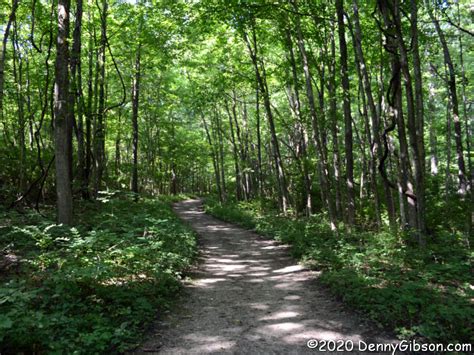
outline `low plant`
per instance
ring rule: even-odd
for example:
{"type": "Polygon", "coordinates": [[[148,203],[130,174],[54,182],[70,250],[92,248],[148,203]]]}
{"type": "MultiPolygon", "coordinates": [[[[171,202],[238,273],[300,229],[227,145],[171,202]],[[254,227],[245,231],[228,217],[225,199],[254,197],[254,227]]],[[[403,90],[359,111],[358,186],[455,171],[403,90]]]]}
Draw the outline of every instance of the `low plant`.
{"type": "Polygon", "coordinates": [[[233,201],[222,204],[211,198],[206,200],[206,210],[214,216],[246,227],[290,245],[293,255],[312,267],[323,271],[320,280],[332,293],[382,326],[395,329],[401,338],[420,337],[430,341],[453,343],[474,342],[473,329],[474,312],[472,301],[474,295],[471,264],[472,254],[462,233],[440,229],[430,237],[425,247],[417,247],[408,233],[385,230],[381,232],[356,230],[349,233],[341,229],[335,232],[330,230],[326,215],[320,214],[305,218],[279,215],[275,210],[263,208],[259,201],[241,203],[233,201]]]}
{"type": "Polygon", "coordinates": [[[173,214],[169,203],[154,199],[142,198],[134,203],[134,197],[121,193],[103,193],[98,202],[82,202],[76,209],[77,225],[72,228],[56,225],[51,218],[45,218],[30,211],[26,214],[20,214],[10,211],[3,211],[1,216],[0,247],[4,255],[14,255],[19,260],[17,265],[11,265],[0,277],[0,352],[34,352],[87,354],[96,353],[121,352],[133,346],[138,340],[146,324],[169,306],[180,289],[180,278],[193,261],[196,254],[196,235],[173,214]]]}

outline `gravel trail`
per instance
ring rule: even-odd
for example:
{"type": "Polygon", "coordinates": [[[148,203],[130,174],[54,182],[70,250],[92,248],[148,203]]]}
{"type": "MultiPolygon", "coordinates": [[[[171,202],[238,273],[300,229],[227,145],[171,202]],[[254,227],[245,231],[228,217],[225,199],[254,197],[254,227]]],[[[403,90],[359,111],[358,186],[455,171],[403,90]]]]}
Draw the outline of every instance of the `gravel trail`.
{"type": "Polygon", "coordinates": [[[219,220],[203,213],[201,200],[188,200],[175,204],[174,211],[198,232],[202,260],[185,287],[185,295],[180,301],[180,305],[166,316],[157,321],[149,337],[135,353],[184,354],[305,354],[324,353],[314,349],[309,349],[306,344],[309,339],[332,341],[353,341],[354,350],[345,354],[355,353],[361,340],[366,343],[394,343],[393,339],[373,327],[359,316],[344,308],[341,303],[333,299],[324,288],[318,284],[318,273],[304,268],[288,255],[288,247],[262,237],[252,232],[219,220]]]}

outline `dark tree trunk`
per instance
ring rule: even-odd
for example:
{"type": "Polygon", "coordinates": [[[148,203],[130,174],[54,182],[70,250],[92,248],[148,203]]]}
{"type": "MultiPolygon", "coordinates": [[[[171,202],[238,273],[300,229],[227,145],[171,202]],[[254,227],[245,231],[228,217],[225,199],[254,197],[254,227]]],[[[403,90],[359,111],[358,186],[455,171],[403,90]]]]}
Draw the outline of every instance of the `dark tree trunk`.
{"type": "Polygon", "coordinates": [[[139,44],[136,55],[134,73],[132,89],[132,126],[133,134],[132,132],[133,142],[133,159],[132,172],[131,191],[138,195],[138,128],[138,115],[139,105],[140,83],[140,60],[141,44],[139,44]]]}
{"type": "Polygon", "coordinates": [[[451,115],[454,125],[454,134],[458,167],[459,189],[459,194],[463,196],[467,193],[467,183],[465,163],[463,153],[462,134],[457,91],[455,69],[451,57],[446,39],[438,21],[430,8],[428,11],[430,18],[434,25],[442,47],[445,65],[448,67],[448,86],[451,104],[451,115]]]}
{"type": "Polygon", "coordinates": [[[69,79],[68,65],[69,57],[68,46],[69,24],[69,0],[58,0],[58,21],[57,52],[55,68],[55,77],[56,77],[54,98],[55,130],[55,156],[56,178],[57,202],[58,222],[68,225],[72,224],[73,218],[73,203],[70,174],[70,166],[71,162],[69,158],[67,149],[72,139],[70,127],[71,123],[68,119],[69,79]]]}
{"type": "MultiPolygon", "coordinates": [[[[380,121],[373,96],[369,75],[362,47],[362,32],[360,26],[358,6],[357,0],[353,0],[354,38],[354,45],[360,65],[364,88],[366,96],[371,120],[372,132],[371,161],[371,172],[374,185],[374,196],[376,205],[379,204],[378,199],[379,201],[377,186],[377,159],[381,160],[383,152],[381,148],[380,133],[380,121]]],[[[384,179],[383,183],[385,194],[385,199],[390,224],[392,227],[396,224],[395,210],[390,187],[384,179]]],[[[379,221],[380,217],[377,218],[379,221]]]]}
{"type": "MultiPolygon", "coordinates": [[[[320,179],[321,187],[329,214],[331,226],[331,229],[336,230],[336,218],[332,198],[330,192],[328,173],[329,173],[329,166],[327,162],[326,156],[321,137],[321,132],[320,132],[312,84],[313,77],[309,68],[309,63],[306,51],[299,17],[295,15],[295,21],[298,39],[298,45],[303,66],[305,78],[306,90],[310,111],[312,127],[313,129],[313,140],[317,150],[320,155],[320,179]]],[[[291,0],[294,9],[297,14],[299,12],[296,0],[291,0]]]]}
{"type": "MultiPolygon", "coordinates": [[[[76,16],[75,25],[73,33],[73,43],[71,52],[70,65],[71,81],[69,97],[69,120],[76,123],[77,148],[79,177],[80,179],[82,195],[85,195],[84,189],[87,189],[87,183],[85,177],[85,155],[84,138],[83,115],[82,81],[81,66],[81,36],[83,5],[82,0],[76,0],[76,16]],[[75,104],[77,108],[75,111],[75,104]]],[[[69,151],[72,156],[72,144],[69,151]]]]}
{"type": "Polygon", "coordinates": [[[95,195],[101,189],[103,177],[105,161],[105,132],[104,128],[105,112],[105,62],[106,58],[107,32],[107,0],[102,0],[101,19],[101,28],[100,49],[98,59],[98,88],[99,92],[98,99],[98,107],[95,131],[95,141],[96,145],[95,150],[96,170],[95,183],[95,195]]]}
{"type": "Polygon", "coordinates": [[[343,95],[343,105],[345,128],[345,151],[346,173],[347,203],[347,214],[346,219],[349,226],[352,226],[355,222],[355,202],[354,179],[353,139],[352,136],[352,122],[350,100],[347,55],[347,46],[345,38],[343,0],[336,0],[336,7],[338,26],[339,45],[340,53],[341,76],[341,80],[343,95]]]}
{"type": "Polygon", "coordinates": [[[301,142],[300,157],[303,160],[302,165],[303,182],[304,188],[306,213],[308,216],[312,214],[312,184],[310,176],[307,156],[307,134],[303,125],[304,120],[302,116],[300,95],[298,85],[298,77],[291,33],[289,28],[285,28],[286,43],[289,55],[289,61],[291,68],[293,83],[294,99],[291,100],[294,113],[297,120],[297,128],[296,130],[300,137],[301,142]]]}
{"type": "Polygon", "coordinates": [[[4,73],[5,68],[6,50],[7,43],[10,30],[12,23],[14,22],[17,8],[18,8],[19,0],[12,0],[12,6],[8,21],[4,31],[2,42],[2,46],[0,50],[0,120],[4,123],[3,112],[4,85],[5,78],[4,73]]]}
{"type": "Polygon", "coordinates": [[[245,32],[244,36],[255,71],[256,78],[259,85],[259,91],[263,97],[267,120],[270,130],[272,149],[279,191],[280,206],[283,212],[286,213],[289,206],[289,194],[282,160],[272,111],[271,106],[270,97],[267,86],[265,69],[262,62],[260,69],[257,47],[257,40],[254,26],[252,29],[252,37],[253,49],[247,34],[245,32]]]}

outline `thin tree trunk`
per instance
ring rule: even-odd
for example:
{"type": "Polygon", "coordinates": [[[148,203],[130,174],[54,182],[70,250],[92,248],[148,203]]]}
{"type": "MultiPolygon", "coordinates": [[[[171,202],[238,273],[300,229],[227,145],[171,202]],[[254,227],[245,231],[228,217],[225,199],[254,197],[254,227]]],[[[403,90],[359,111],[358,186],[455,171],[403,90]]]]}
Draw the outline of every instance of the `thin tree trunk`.
{"type": "MultiPolygon", "coordinates": [[[[298,16],[295,16],[295,21],[298,39],[298,45],[303,66],[305,78],[306,90],[310,110],[313,133],[313,138],[316,148],[320,155],[320,180],[322,192],[328,209],[330,221],[331,229],[336,231],[336,218],[332,198],[330,193],[328,176],[329,168],[325,154],[325,150],[322,143],[319,127],[312,84],[312,75],[309,68],[309,64],[301,28],[300,20],[298,16]]],[[[298,13],[297,0],[290,0],[296,13],[298,13]]]]}
{"type": "Polygon", "coordinates": [[[104,127],[105,113],[105,70],[106,48],[107,14],[107,0],[102,0],[102,9],[100,9],[101,15],[101,28],[100,49],[98,59],[98,72],[99,76],[98,81],[98,88],[99,92],[98,101],[98,107],[96,124],[95,135],[96,146],[95,153],[96,166],[95,187],[95,194],[101,189],[104,170],[105,158],[105,131],[104,127]]]}
{"type": "MultiPolygon", "coordinates": [[[[83,119],[83,103],[81,94],[82,90],[81,59],[81,31],[82,23],[83,5],[82,0],[76,0],[76,16],[75,25],[73,33],[73,42],[70,61],[70,89],[68,106],[69,114],[69,119],[72,127],[74,122],[76,122],[76,133],[78,145],[77,146],[79,176],[81,181],[81,190],[83,189],[85,184],[84,180],[85,160],[84,140],[83,119]],[[75,111],[75,103],[77,108],[75,111]]],[[[72,141],[69,154],[72,162],[72,141]]]]}
{"type": "Polygon", "coordinates": [[[26,180],[26,168],[25,164],[26,156],[25,129],[26,125],[25,121],[23,87],[23,62],[18,42],[17,21],[14,19],[13,28],[12,44],[13,54],[13,67],[14,79],[16,90],[17,111],[18,121],[18,132],[17,132],[19,156],[19,182],[18,186],[20,191],[24,191],[27,185],[26,180]]]}
{"type": "Polygon", "coordinates": [[[258,175],[257,173],[259,192],[260,198],[263,198],[264,194],[263,176],[262,163],[262,155],[261,140],[261,136],[260,105],[260,97],[259,92],[258,83],[257,81],[255,90],[256,104],[256,112],[257,146],[257,153],[258,175]]]}
{"type": "Polygon", "coordinates": [[[467,184],[466,171],[463,153],[462,134],[461,123],[459,113],[459,107],[456,82],[456,76],[454,67],[449,50],[446,39],[438,21],[434,15],[428,4],[428,11],[430,18],[434,25],[440,41],[443,51],[444,61],[448,69],[449,78],[448,81],[448,86],[451,104],[451,114],[454,125],[454,135],[456,147],[457,162],[458,166],[459,189],[458,191],[460,195],[464,196],[467,191],[467,184]]]}
{"type": "Polygon", "coordinates": [[[94,111],[93,113],[94,77],[94,65],[93,61],[94,47],[94,40],[91,29],[92,25],[91,10],[89,7],[88,16],[88,26],[91,33],[88,45],[88,67],[87,90],[87,102],[86,117],[85,149],[85,161],[83,185],[82,190],[83,194],[83,198],[87,199],[90,198],[89,189],[92,166],[92,126],[94,111]]]}
{"type": "Polygon", "coordinates": [[[239,157],[237,145],[234,132],[234,126],[233,119],[232,115],[235,114],[235,108],[233,108],[232,114],[229,108],[226,100],[225,104],[226,110],[228,114],[229,119],[230,135],[231,144],[232,144],[234,163],[235,172],[236,188],[236,196],[237,200],[242,200],[242,194],[241,173],[239,161],[239,157]]]}
{"type": "Polygon", "coordinates": [[[312,186],[309,170],[307,155],[307,134],[303,125],[304,120],[301,113],[301,104],[298,83],[298,77],[291,33],[289,28],[285,28],[286,41],[289,54],[289,60],[292,71],[294,97],[293,104],[295,115],[297,119],[297,130],[301,136],[301,158],[303,161],[303,181],[305,193],[305,201],[306,215],[312,215],[312,186]]]}
{"type": "Polygon", "coordinates": [[[333,156],[332,158],[334,175],[335,205],[335,212],[337,220],[342,218],[342,206],[341,183],[341,173],[342,169],[339,148],[338,126],[337,109],[336,78],[336,57],[334,31],[334,26],[331,25],[330,54],[329,79],[328,80],[329,106],[329,115],[331,122],[331,131],[333,156]]]}
{"type": "Polygon", "coordinates": [[[220,176],[217,157],[215,151],[214,145],[211,137],[207,123],[205,119],[204,114],[201,114],[202,121],[204,126],[207,139],[209,146],[211,150],[211,156],[213,164],[216,182],[220,202],[224,202],[223,197],[221,185],[220,176]]]}
{"type": "MultiPolygon", "coordinates": [[[[409,226],[413,228],[417,228],[416,197],[413,192],[413,188],[410,177],[410,165],[404,117],[403,116],[403,104],[401,82],[401,71],[405,69],[399,54],[401,48],[399,36],[392,36],[390,33],[384,32],[387,40],[386,49],[390,54],[391,62],[391,79],[387,94],[387,99],[389,106],[389,114],[391,118],[393,128],[384,131],[385,141],[388,140],[386,136],[389,131],[394,129],[396,124],[398,131],[398,136],[400,148],[400,162],[398,190],[400,195],[400,213],[402,226],[404,227],[405,221],[408,221],[409,226]],[[408,210],[404,207],[408,205],[408,210]]],[[[394,29],[397,25],[395,12],[399,9],[392,6],[398,6],[398,3],[394,4],[390,3],[386,0],[378,0],[378,6],[384,21],[386,29],[394,29]]],[[[384,167],[384,157],[379,165],[379,169],[384,179],[389,183],[384,167]]],[[[392,183],[391,187],[396,188],[392,183]]]]}
{"type": "MultiPolygon", "coordinates": [[[[429,161],[430,169],[431,174],[434,176],[438,175],[438,165],[437,142],[437,137],[435,129],[434,124],[435,119],[434,119],[433,115],[429,115],[429,137],[430,157],[429,161]]],[[[430,112],[435,112],[436,107],[435,106],[436,95],[435,91],[434,80],[434,73],[431,67],[430,71],[432,75],[432,80],[429,81],[429,91],[428,106],[430,112]]]]}
{"type": "Polygon", "coordinates": [[[352,122],[350,100],[347,57],[347,46],[345,38],[343,0],[336,0],[336,7],[338,26],[341,73],[341,79],[343,95],[343,105],[345,128],[345,152],[347,199],[347,222],[350,227],[355,224],[355,201],[354,178],[353,140],[352,135],[352,122]]]}
{"type": "MultiPolygon", "coordinates": [[[[422,132],[423,118],[416,115],[423,114],[423,106],[422,102],[415,102],[412,84],[412,77],[409,68],[408,50],[403,39],[403,33],[398,2],[394,3],[390,7],[397,34],[400,64],[401,71],[404,77],[407,111],[407,123],[414,170],[415,198],[408,197],[408,207],[410,227],[417,229],[419,242],[422,246],[425,242],[424,240],[425,228],[425,202],[424,179],[424,148],[422,132]],[[417,119],[422,121],[417,123],[417,119]],[[417,107],[417,104],[422,106],[417,107]]],[[[418,54],[417,25],[417,12],[416,3],[412,7],[412,31],[414,51],[416,50],[415,58],[418,54]]],[[[418,63],[414,59],[415,75],[420,75],[415,84],[420,86],[416,89],[421,91],[421,74],[419,59],[418,63]]],[[[416,100],[420,100],[419,96],[416,100]]]]}
{"type": "Polygon", "coordinates": [[[221,120],[217,111],[216,109],[215,115],[217,126],[217,130],[219,146],[219,150],[220,170],[220,174],[222,189],[222,198],[224,202],[227,200],[227,196],[225,178],[225,163],[224,146],[221,120]]]}
{"type": "Polygon", "coordinates": [[[140,59],[141,45],[139,42],[136,54],[135,63],[134,74],[132,88],[132,119],[133,155],[132,172],[132,176],[131,189],[133,193],[138,194],[138,114],[139,106],[140,84],[140,74],[141,76],[140,59]]]}
{"type": "MultiPolygon", "coordinates": [[[[380,120],[377,111],[372,91],[369,74],[362,47],[362,33],[360,25],[358,5],[357,0],[353,0],[354,39],[354,44],[356,55],[360,63],[360,68],[362,76],[362,81],[366,97],[371,120],[372,135],[371,158],[371,174],[373,180],[375,205],[380,205],[380,199],[377,187],[377,159],[381,160],[383,152],[381,148],[380,133],[380,120]]],[[[394,206],[390,187],[384,179],[383,183],[385,194],[385,200],[390,224],[393,228],[396,222],[394,206]]],[[[377,216],[377,220],[380,226],[380,216],[377,216]]]]}
{"type": "Polygon", "coordinates": [[[260,69],[257,47],[257,40],[254,26],[252,29],[252,35],[253,49],[247,34],[245,32],[244,36],[254,67],[256,76],[260,91],[263,97],[265,110],[266,110],[266,115],[270,131],[273,154],[279,191],[280,206],[283,212],[286,213],[289,206],[289,194],[282,160],[272,112],[270,98],[266,81],[265,69],[262,62],[262,68],[260,69]]]}
{"type": "Polygon", "coordinates": [[[11,26],[14,21],[19,2],[19,0],[12,0],[12,4],[11,11],[9,16],[8,21],[3,34],[2,45],[0,49],[0,119],[4,124],[3,108],[4,90],[5,72],[5,68],[6,50],[8,38],[11,26]]]}
{"type": "Polygon", "coordinates": [[[55,138],[55,156],[56,178],[57,204],[58,222],[68,225],[72,224],[73,218],[73,201],[70,174],[70,160],[68,155],[67,148],[72,140],[68,117],[68,104],[69,80],[68,63],[69,59],[68,44],[67,40],[69,32],[69,0],[58,0],[58,20],[57,51],[55,69],[55,75],[56,79],[55,86],[54,102],[55,124],[54,132],[55,138]]]}

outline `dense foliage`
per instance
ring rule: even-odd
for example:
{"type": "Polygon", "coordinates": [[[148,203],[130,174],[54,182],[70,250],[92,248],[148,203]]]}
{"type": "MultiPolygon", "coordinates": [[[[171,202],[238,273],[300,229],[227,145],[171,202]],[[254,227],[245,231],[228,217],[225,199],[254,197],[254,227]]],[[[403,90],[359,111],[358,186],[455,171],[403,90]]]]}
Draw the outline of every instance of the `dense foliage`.
{"type": "Polygon", "coordinates": [[[426,248],[414,247],[407,234],[382,231],[377,233],[360,231],[334,233],[328,226],[327,216],[319,215],[296,219],[283,216],[266,203],[229,202],[221,205],[216,199],[206,199],[206,210],[221,219],[239,224],[287,244],[291,245],[294,256],[301,259],[305,264],[322,272],[320,279],[330,290],[344,301],[383,326],[396,330],[401,338],[421,337],[431,342],[472,343],[474,339],[472,331],[474,316],[472,301],[471,255],[468,241],[459,233],[440,231],[435,240],[426,248]]]}
{"type": "Polygon", "coordinates": [[[56,225],[50,210],[46,218],[32,211],[25,214],[2,211],[0,234],[0,249],[7,254],[10,265],[2,265],[0,293],[0,351],[92,354],[122,351],[130,347],[139,339],[147,323],[157,316],[156,308],[162,313],[175,299],[180,286],[179,280],[194,258],[196,251],[195,235],[176,218],[167,202],[147,199],[134,203],[124,194],[110,193],[102,195],[98,202],[85,202],[80,204],[77,211],[78,223],[72,228],[56,225]]]}
{"type": "Polygon", "coordinates": [[[143,195],[214,194],[222,205],[212,206],[213,212],[293,243],[296,254],[328,271],[322,278],[339,294],[381,322],[399,328],[404,335],[419,334],[436,340],[469,340],[468,303],[473,288],[471,258],[474,201],[472,151],[474,8],[469,0],[287,0],[0,0],[0,204],[2,211],[0,243],[0,273],[12,259],[20,268],[1,277],[0,338],[9,349],[71,349],[78,343],[93,350],[121,349],[152,307],[174,292],[176,274],[188,265],[193,251],[192,236],[181,227],[163,203],[138,198],[143,195]],[[105,201],[109,190],[131,191],[132,196],[105,201]],[[137,323],[130,322],[126,312],[138,312],[137,323]],[[265,209],[255,209],[254,201],[265,201],[265,209]],[[30,340],[19,337],[34,328],[30,340]],[[233,200],[246,203],[235,209],[233,200]],[[95,333],[87,327],[100,323],[95,333]],[[70,321],[78,326],[60,327],[70,321]]]}

